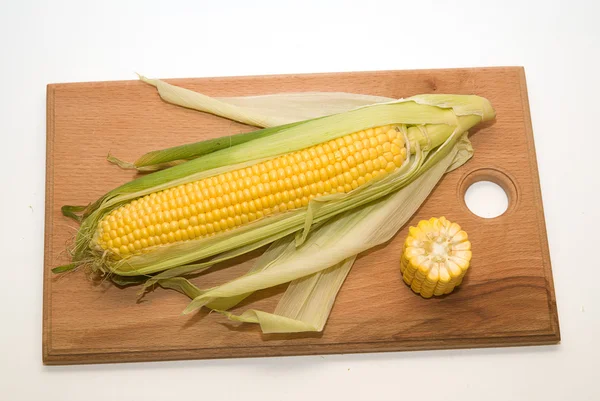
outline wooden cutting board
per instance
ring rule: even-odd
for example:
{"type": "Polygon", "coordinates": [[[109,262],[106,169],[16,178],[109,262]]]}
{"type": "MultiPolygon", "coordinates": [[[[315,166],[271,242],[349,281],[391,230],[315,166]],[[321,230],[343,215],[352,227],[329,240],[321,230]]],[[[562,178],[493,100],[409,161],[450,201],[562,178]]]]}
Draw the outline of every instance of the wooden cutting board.
{"type": "MultiPolygon", "coordinates": [[[[47,87],[47,168],[43,324],[43,361],[47,364],[64,364],[388,351],[544,344],[558,343],[560,335],[524,72],[516,67],[344,73],[168,80],[173,83],[213,96],[232,96],[301,91],[343,91],[401,98],[423,93],[448,93],[475,94],[488,98],[497,111],[497,121],[478,126],[470,135],[476,154],[464,167],[446,175],[408,224],[415,225],[419,220],[442,215],[462,225],[473,243],[473,263],[461,287],[449,296],[426,300],[414,294],[401,280],[399,260],[408,225],[389,243],[361,254],[341,290],[323,333],[263,336],[258,326],[229,323],[222,315],[203,312],[184,316],[180,314],[189,300],[179,293],[159,288],[138,303],[136,286],[121,290],[108,282],[92,284],[81,270],[57,277],[49,270],[70,260],[65,250],[77,230],[76,224],[59,213],[63,204],[86,204],[134,177],[134,173],[120,169],[104,160],[109,152],[130,161],[147,151],[250,130],[254,128],[162,102],[154,88],[138,81],[54,84],[47,87]],[[471,183],[485,179],[501,184],[509,196],[509,209],[500,217],[485,220],[469,212],[464,202],[464,193],[471,183]]],[[[261,252],[254,252],[195,279],[200,287],[210,287],[241,274],[261,252]]],[[[251,306],[272,312],[286,286],[281,286],[254,294],[234,310],[239,312],[251,306]]]]}

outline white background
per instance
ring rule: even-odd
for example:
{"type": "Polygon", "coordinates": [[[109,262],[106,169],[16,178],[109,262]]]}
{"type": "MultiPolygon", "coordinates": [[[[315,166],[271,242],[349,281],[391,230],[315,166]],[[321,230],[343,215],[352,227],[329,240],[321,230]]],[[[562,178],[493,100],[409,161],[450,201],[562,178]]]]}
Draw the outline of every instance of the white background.
{"type": "Polygon", "coordinates": [[[408,399],[521,400],[600,400],[600,287],[599,136],[600,8],[597,1],[459,1],[460,5],[422,1],[300,2],[296,4],[272,1],[195,1],[183,2],[71,1],[0,1],[0,131],[2,148],[0,166],[0,241],[2,280],[0,295],[0,400],[90,400],[216,399],[272,400],[333,399],[393,400],[408,399]],[[526,71],[562,335],[560,346],[373,354],[59,367],[43,367],[41,360],[43,225],[45,169],[45,88],[48,83],[79,81],[133,79],[135,70],[152,77],[183,77],[397,69],[494,66],[498,65],[524,65],[526,71]]]}

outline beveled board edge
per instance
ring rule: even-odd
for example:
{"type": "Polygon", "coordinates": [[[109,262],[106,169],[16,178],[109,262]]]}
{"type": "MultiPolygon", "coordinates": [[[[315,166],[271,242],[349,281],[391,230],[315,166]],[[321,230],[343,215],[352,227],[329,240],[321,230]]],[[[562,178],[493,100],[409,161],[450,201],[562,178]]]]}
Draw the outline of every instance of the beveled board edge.
{"type": "Polygon", "coordinates": [[[552,327],[552,331],[555,338],[555,343],[561,340],[556,298],[548,243],[543,203],[540,184],[539,175],[531,117],[526,80],[525,68],[519,67],[520,79],[521,99],[525,122],[525,129],[529,151],[530,172],[534,182],[533,188],[537,206],[536,210],[537,216],[538,232],[540,236],[539,242],[542,247],[542,260],[545,276],[548,301],[548,306],[552,327]]]}
{"type": "Polygon", "coordinates": [[[47,88],[46,121],[46,174],[45,197],[44,250],[43,277],[43,317],[42,340],[42,357],[44,365],[50,363],[56,358],[61,356],[52,353],[51,323],[51,279],[52,257],[51,253],[46,251],[51,248],[53,230],[53,210],[54,196],[53,192],[54,188],[54,137],[55,133],[54,124],[54,111],[55,85],[49,84],[47,88]]]}
{"type": "Polygon", "coordinates": [[[44,365],[61,365],[115,363],[172,361],[179,360],[220,359],[231,359],[265,357],[301,356],[337,354],[355,354],[410,351],[485,348],[524,346],[552,345],[557,343],[557,337],[553,333],[545,335],[505,337],[495,339],[485,338],[461,338],[438,341],[421,340],[417,341],[405,341],[323,344],[324,345],[275,346],[268,345],[257,347],[214,348],[204,348],[189,350],[144,351],[68,354],[46,354],[44,361],[44,365]]]}

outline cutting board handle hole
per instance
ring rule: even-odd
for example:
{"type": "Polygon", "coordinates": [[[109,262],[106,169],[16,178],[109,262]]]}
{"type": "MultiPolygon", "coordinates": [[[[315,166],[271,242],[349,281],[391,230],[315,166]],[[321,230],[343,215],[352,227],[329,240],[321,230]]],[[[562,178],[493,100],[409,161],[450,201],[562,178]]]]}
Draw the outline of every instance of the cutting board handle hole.
{"type": "Polygon", "coordinates": [[[500,217],[508,213],[513,210],[516,204],[517,194],[516,186],[511,178],[503,172],[497,169],[489,168],[485,168],[472,171],[466,174],[461,181],[459,188],[459,197],[463,200],[465,208],[476,216],[488,219],[500,217]]]}

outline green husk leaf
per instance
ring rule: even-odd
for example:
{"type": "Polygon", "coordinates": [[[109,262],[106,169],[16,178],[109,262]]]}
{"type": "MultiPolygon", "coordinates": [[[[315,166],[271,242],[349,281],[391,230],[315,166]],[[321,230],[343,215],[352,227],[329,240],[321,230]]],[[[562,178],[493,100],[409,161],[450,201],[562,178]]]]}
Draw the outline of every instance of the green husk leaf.
{"type": "Polygon", "coordinates": [[[141,173],[152,172],[161,170],[181,164],[187,160],[182,159],[178,159],[171,157],[166,157],[166,160],[162,160],[161,157],[157,158],[156,163],[152,162],[147,165],[138,163],[137,161],[134,163],[124,161],[116,157],[109,154],[107,157],[107,161],[118,166],[123,169],[128,170],[136,170],[141,173]]]}
{"type": "Polygon", "coordinates": [[[188,280],[182,277],[171,277],[173,278],[163,279],[154,284],[159,284],[162,288],[172,289],[181,293],[193,299],[203,294],[203,291],[194,285],[188,280]]]}
{"type": "Polygon", "coordinates": [[[63,215],[72,219],[78,222],[79,223],[81,222],[83,218],[83,214],[87,207],[88,206],[75,206],[65,205],[61,207],[61,211],[63,215]]]}
{"type": "MultiPolygon", "coordinates": [[[[134,168],[142,172],[149,171],[154,171],[180,164],[188,160],[192,160],[201,156],[248,142],[261,138],[265,138],[276,133],[272,130],[259,130],[211,139],[190,144],[187,144],[147,153],[143,155],[133,163],[127,163],[125,168],[134,168]]],[[[290,127],[295,124],[286,124],[290,127]]]]}
{"type": "Polygon", "coordinates": [[[113,164],[117,165],[123,169],[136,169],[137,167],[135,163],[132,163],[124,161],[114,156],[109,153],[107,156],[106,160],[113,164]]]}
{"type": "Polygon", "coordinates": [[[121,287],[124,287],[138,285],[145,283],[148,278],[147,276],[122,276],[114,274],[109,277],[112,282],[121,287]]]}
{"type": "MultiPolygon", "coordinates": [[[[171,289],[179,292],[191,298],[199,296],[204,292],[202,291],[188,280],[182,277],[172,277],[174,278],[162,279],[155,283],[166,289],[171,289]]],[[[226,310],[236,305],[250,295],[250,294],[241,294],[234,297],[224,298],[217,299],[207,303],[207,308],[215,310],[226,310]]]]}
{"type": "Polygon", "coordinates": [[[62,273],[73,270],[79,266],[79,263],[72,263],[64,265],[63,265],[53,268],[51,271],[56,274],[61,273],[62,273]]]}

